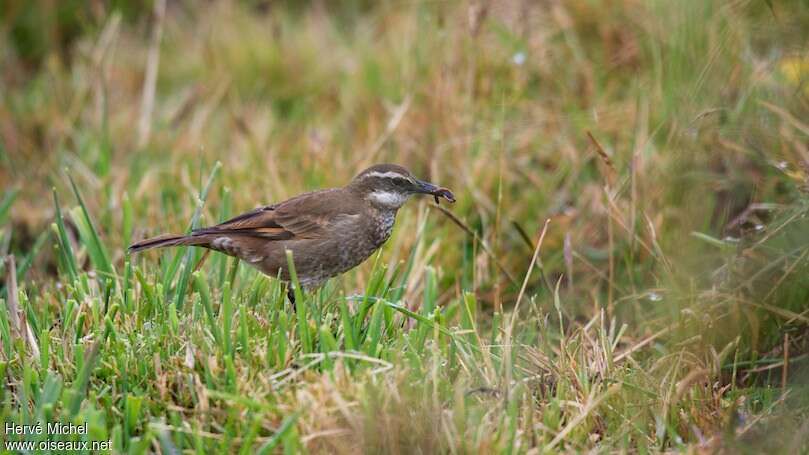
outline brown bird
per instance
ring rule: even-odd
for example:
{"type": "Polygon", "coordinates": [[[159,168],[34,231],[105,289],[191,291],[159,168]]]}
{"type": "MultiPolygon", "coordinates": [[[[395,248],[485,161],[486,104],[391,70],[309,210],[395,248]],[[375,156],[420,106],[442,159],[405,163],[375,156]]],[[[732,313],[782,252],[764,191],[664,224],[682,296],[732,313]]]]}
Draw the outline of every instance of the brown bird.
{"type": "MultiPolygon", "coordinates": [[[[214,226],[197,229],[186,235],[164,235],[137,242],[129,247],[129,252],[137,252],[153,248],[188,245],[203,247],[239,258],[267,275],[289,282],[286,251],[291,250],[298,279],[303,290],[312,290],[330,278],[350,270],[367,259],[390,237],[398,209],[414,194],[426,194],[434,196],[436,203],[442,198],[454,203],[455,198],[450,190],[417,179],[404,167],[393,164],[379,164],[364,170],[345,187],[320,190],[303,194],[282,202],[257,208],[214,226]]],[[[294,305],[293,286],[287,286],[288,297],[294,305]]]]}

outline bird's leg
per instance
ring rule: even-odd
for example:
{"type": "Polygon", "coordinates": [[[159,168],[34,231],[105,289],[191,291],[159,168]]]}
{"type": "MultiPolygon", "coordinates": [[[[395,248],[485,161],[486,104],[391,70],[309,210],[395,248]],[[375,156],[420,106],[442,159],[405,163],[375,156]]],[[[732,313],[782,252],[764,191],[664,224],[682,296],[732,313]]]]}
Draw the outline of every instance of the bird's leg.
{"type": "Polygon", "coordinates": [[[287,296],[293,308],[293,311],[296,311],[296,302],[295,295],[293,287],[294,286],[290,283],[287,287],[287,296]]]}
{"type": "Polygon", "coordinates": [[[207,259],[211,251],[210,249],[205,249],[204,253],[202,257],[194,269],[195,272],[199,270],[203,265],[207,259]]]}

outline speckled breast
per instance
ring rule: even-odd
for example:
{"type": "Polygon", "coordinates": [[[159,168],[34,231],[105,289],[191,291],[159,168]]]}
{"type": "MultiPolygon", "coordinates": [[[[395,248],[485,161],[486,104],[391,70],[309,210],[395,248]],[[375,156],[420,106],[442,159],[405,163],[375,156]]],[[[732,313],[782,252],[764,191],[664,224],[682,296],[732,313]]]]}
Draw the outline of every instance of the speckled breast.
{"type": "Polygon", "coordinates": [[[299,278],[303,286],[307,288],[313,288],[318,286],[328,279],[341,274],[361,264],[380,248],[391,235],[395,220],[396,212],[380,212],[374,218],[364,220],[367,224],[363,227],[356,230],[346,230],[330,242],[324,242],[321,246],[321,253],[318,261],[308,267],[303,267],[299,274],[299,278]]]}
{"type": "Polygon", "coordinates": [[[339,248],[340,263],[338,268],[332,276],[342,273],[362,263],[383,245],[391,235],[395,219],[396,212],[381,212],[369,222],[371,224],[364,229],[364,233],[354,233],[344,237],[343,241],[339,248]]]}

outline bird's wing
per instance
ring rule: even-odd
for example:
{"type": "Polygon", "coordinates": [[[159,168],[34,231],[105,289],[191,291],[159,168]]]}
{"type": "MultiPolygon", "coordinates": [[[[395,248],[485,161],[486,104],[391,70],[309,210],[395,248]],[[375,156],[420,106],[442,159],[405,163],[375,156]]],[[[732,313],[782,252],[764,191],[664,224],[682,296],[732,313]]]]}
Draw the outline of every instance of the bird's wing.
{"type": "Polygon", "coordinates": [[[242,235],[254,237],[259,237],[272,240],[284,240],[294,238],[294,233],[286,229],[276,221],[276,208],[273,204],[255,209],[237,216],[218,225],[194,230],[192,235],[196,236],[211,235],[242,235]]]}
{"type": "Polygon", "coordinates": [[[214,234],[259,237],[270,240],[288,240],[315,239],[324,236],[329,230],[329,226],[343,215],[352,214],[357,210],[342,204],[348,211],[335,210],[336,204],[342,199],[338,190],[323,190],[313,193],[308,193],[277,204],[261,207],[237,216],[216,226],[194,230],[194,235],[214,234]]]}

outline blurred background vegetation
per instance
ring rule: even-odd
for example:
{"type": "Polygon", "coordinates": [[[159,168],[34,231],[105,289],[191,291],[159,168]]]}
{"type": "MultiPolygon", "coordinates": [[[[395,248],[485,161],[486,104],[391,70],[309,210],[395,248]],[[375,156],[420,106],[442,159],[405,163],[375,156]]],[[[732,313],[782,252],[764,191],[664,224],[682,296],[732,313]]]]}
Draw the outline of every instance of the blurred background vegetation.
{"type": "MultiPolygon", "coordinates": [[[[0,227],[0,254],[15,254],[20,295],[9,294],[9,266],[3,265],[4,301],[19,300],[40,344],[65,342],[57,360],[26,370],[26,342],[3,354],[5,418],[33,420],[36,391],[52,376],[89,396],[100,396],[98,434],[115,439],[117,447],[187,448],[223,444],[221,436],[249,432],[227,406],[271,424],[254,431],[263,448],[285,429],[283,445],[291,450],[365,450],[486,451],[601,447],[611,449],[806,450],[809,314],[809,3],[802,1],[733,0],[477,1],[9,1],[0,9],[0,227]],[[111,368],[116,358],[152,359],[197,372],[234,354],[232,349],[205,348],[213,336],[202,328],[192,342],[168,329],[147,348],[105,339],[110,332],[131,337],[164,323],[162,310],[136,302],[152,302],[149,285],[163,286],[166,306],[185,290],[184,274],[165,273],[181,256],[151,254],[129,261],[124,248],[134,239],[188,228],[205,182],[217,162],[222,162],[201,211],[201,225],[318,187],[339,186],[371,162],[395,162],[453,190],[458,197],[449,217],[426,201],[405,208],[382,255],[335,282],[315,299],[326,314],[339,314],[335,301],[364,292],[380,276],[401,305],[417,312],[438,306],[430,327],[456,328],[472,295],[483,375],[441,369],[430,382],[441,397],[424,404],[415,380],[432,370],[397,357],[407,349],[453,362],[452,340],[436,353],[402,344],[426,322],[418,318],[386,330],[368,355],[393,364],[381,377],[352,369],[344,382],[331,364],[294,377],[288,390],[256,385],[284,368],[300,368],[309,353],[300,328],[289,331],[290,352],[276,363],[246,357],[236,362],[235,390],[206,378],[208,394],[220,393],[201,409],[198,388],[166,395],[166,380],[143,365],[128,373],[132,387],[114,385],[121,370],[87,372],[88,386],[75,388],[88,333],[105,333],[100,364],[111,368]],[[118,298],[124,311],[101,318],[92,309],[118,298]],[[328,395],[333,388],[361,404],[348,410],[328,395]],[[546,219],[550,220],[534,270],[531,259],[546,219]],[[67,342],[65,315],[75,317],[94,314],[71,326],[67,342]],[[507,326],[520,295],[519,324],[507,326]],[[69,216],[58,218],[52,188],[69,216]],[[610,352],[603,371],[598,349],[610,352]],[[68,274],[73,260],[84,278],[68,274]],[[515,362],[487,363],[512,354],[515,362]],[[80,309],[65,310],[72,298],[80,309]]],[[[245,306],[241,352],[268,337],[263,321],[282,309],[271,287],[242,266],[232,289],[245,306]],[[268,288],[265,304],[252,301],[256,286],[268,288]]],[[[350,352],[343,324],[325,327],[317,346],[350,352]]],[[[222,258],[201,267],[202,277],[225,277],[222,258]]],[[[373,319],[359,311],[351,321],[373,334],[373,319]]],[[[205,326],[193,311],[180,321],[205,326]]],[[[194,288],[194,305],[204,304],[204,291],[194,288]]],[[[213,286],[216,303],[223,293],[223,280],[213,286]]],[[[225,439],[249,451],[251,444],[225,439]]]]}

